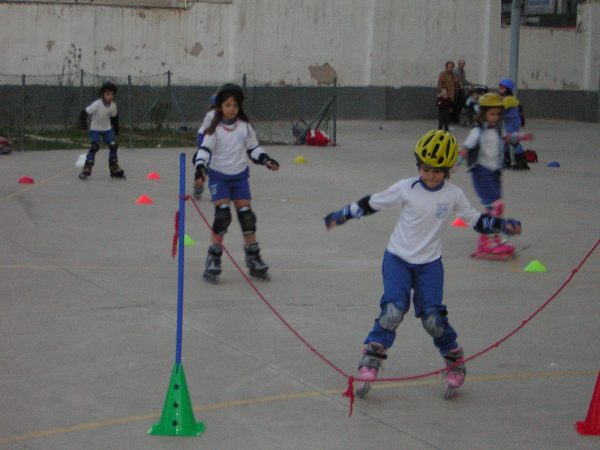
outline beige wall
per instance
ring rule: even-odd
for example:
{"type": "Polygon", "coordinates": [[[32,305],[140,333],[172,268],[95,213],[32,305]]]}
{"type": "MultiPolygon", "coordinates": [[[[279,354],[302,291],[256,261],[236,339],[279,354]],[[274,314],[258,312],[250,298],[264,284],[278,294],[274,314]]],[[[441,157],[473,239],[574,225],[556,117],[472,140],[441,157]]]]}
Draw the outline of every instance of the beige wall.
{"type": "MultiPolygon", "coordinates": [[[[245,72],[250,80],[280,85],[316,85],[335,76],[341,86],[433,86],[447,59],[466,58],[468,79],[493,86],[508,73],[510,30],[500,28],[500,2],[495,0],[234,0],[230,4],[196,3],[187,9],[122,8],[103,6],[0,3],[0,74],[61,74],[74,77],[80,68],[89,73],[113,76],[148,76],[173,71],[175,83],[208,83],[239,78],[245,72]]],[[[577,31],[522,28],[518,86],[529,89],[598,90],[600,67],[600,2],[594,1],[580,5],[580,19],[577,31]]]]}

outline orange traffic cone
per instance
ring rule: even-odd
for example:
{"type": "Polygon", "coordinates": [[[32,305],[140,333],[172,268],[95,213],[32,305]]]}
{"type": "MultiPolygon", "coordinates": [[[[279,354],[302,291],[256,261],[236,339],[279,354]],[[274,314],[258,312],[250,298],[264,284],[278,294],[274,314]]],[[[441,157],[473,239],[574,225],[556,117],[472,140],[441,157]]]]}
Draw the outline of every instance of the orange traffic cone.
{"type": "Polygon", "coordinates": [[[461,227],[465,228],[468,227],[468,224],[464,222],[464,220],[459,217],[457,217],[451,224],[451,226],[457,227],[461,227]]]}
{"type": "Polygon", "coordinates": [[[585,421],[580,421],[576,422],[575,427],[577,432],[582,435],[595,435],[600,436],[600,372],[599,372],[592,398],[585,421]]]}

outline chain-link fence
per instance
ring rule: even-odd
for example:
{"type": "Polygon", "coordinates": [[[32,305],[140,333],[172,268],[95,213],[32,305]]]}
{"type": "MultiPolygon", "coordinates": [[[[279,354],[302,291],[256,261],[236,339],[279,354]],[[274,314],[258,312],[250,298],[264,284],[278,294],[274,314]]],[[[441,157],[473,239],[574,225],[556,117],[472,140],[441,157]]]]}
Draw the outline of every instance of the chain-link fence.
{"type": "MultiPolygon", "coordinates": [[[[175,84],[173,72],[150,76],[111,77],[79,72],[56,75],[0,75],[0,135],[10,140],[15,148],[25,150],[88,148],[88,133],[79,129],[79,112],[99,97],[99,88],[104,81],[110,80],[118,86],[116,101],[119,113],[120,131],[118,138],[120,145],[132,148],[157,147],[194,147],[197,130],[209,106],[210,96],[217,90],[217,83],[203,84],[179,78],[175,84]]],[[[232,80],[244,86],[246,94],[245,109],[256,127],[259,140],[265,144],[289,144],[300,143],[306,128],[318,128],[336,141],[337,87],[335,82],[330,85],[315,87],[291,86],[274,86],[248,81],[245,75],[239,80],[232,80]]]]}

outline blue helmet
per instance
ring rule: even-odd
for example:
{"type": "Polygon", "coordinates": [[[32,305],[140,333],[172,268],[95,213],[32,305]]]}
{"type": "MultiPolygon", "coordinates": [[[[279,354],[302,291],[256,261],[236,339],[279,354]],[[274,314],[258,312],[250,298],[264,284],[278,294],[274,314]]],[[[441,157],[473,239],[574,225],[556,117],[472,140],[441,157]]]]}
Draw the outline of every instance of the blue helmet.
{"type": "Polygon", "coordinates": [[[501,85],[505,87],[512,92],[514,91],[514,84],[512,80],[510,79],[502,79],[501,81],[500,79],[499,85],[501,85]]]}

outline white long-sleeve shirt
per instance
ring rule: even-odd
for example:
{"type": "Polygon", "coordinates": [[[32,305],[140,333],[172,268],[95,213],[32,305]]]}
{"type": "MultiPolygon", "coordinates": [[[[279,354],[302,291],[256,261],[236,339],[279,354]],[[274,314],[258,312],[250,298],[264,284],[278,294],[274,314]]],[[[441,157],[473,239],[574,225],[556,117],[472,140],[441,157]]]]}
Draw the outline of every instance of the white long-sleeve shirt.
{"type": "Polygon", "coordinates": [[[264,149],[260,146],[254,129],[249,123],[238,119],[234,124],[230,125],[220,123],[213,134],[206,134],[202,143],[196,154],[196,167],[200,164],[209,165],[212,170],[228,175],[232,175],[240,173],[246,169],[248,165],[248,156],[257,161],[261,154],[265,153],[264,149]]]}
{"type": "Polygon", "coordinates": [[[469,133],[462,146],[470,151],[479,146],[477,158],[474,164],[478,164],[492,171],[500,170],[503,166],[503,150],[504,144],[502,136],[505,132],[503,128],[500,130],[486,126],[482,127],[474,127],[469,133]]]}
{"type": "Polygon", "coordinates": [[[393,254],[412,264],[423,264],[431,262],[441,257],[442,247],[441,238],[450,220],[457,216],[474,227],[481,214],[469,202],[462,190],[455,185],[445,181],[439,189],[433,191],[426,188],[420,181],[417,176],[399,181],[383,191],[372,195],[369,200],[369,206],[375,210],[397,207],[401,207],[399,219],[388,241],[387,250],[393,254]]]}
{"type": "Polygon", "coordinates": [[[112,128],[110,118],[117,116],[117,107],[114,101],[107,107],[101,99],[98,99],[85,108],[88,115],[91,115],[90,131],[107,131],[112,128]]]}

